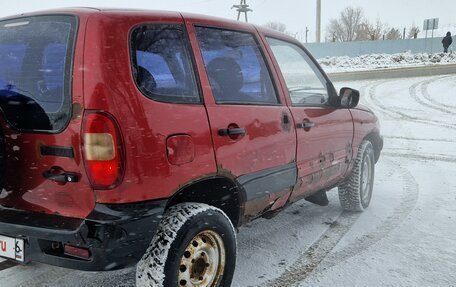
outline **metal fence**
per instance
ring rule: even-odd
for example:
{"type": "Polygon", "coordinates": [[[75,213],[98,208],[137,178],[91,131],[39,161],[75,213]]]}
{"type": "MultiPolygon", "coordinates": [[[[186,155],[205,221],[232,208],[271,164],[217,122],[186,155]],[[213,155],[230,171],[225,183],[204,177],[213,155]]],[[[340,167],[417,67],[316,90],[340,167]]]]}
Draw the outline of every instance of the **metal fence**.
{"type": "Polygon", "coordinates": [[[331,57],[336,56],[347,56],[351,57],[369,54],[382,54],[380,53],[391,54],[409,51],[413,53],[430,53],[443,52],[443,48],[441,42],[442,38],[429,38],[427,39],[417,39],[395,40],[366,41],[344,42],[312,43],[304,44],[309,51],[317,58],[323,58],[329,56],[331,57]]]}

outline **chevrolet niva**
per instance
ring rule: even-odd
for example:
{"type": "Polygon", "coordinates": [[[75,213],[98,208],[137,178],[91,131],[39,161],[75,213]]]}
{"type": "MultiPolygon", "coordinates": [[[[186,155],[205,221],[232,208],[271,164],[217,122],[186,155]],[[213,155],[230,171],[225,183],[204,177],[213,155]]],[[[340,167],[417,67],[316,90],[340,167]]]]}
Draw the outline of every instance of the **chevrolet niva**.
{"type": "Polygon", "coordinates": [[[303,199],[322,205],[328,205],[326,192],[337,186],[342,207],[347,210],[361,211],[368,207],[372,195],[374,168],[383,146],[377,118],[368,108],[358,105],[359,91],[344,87],[339,93],[311,55],[296,39],[265,28],[238,22],[184,13],[84,8],[73,8],[21,15],[0,19],[0,121],[1,129],[0,256],[23,263],[33,261],[82,270],[112,270],[136,265],[136,281],[139,286],[230,286],[236,261],[236,231],[239,226],[258,217],[270,218],[295,201],[303,199]]]}

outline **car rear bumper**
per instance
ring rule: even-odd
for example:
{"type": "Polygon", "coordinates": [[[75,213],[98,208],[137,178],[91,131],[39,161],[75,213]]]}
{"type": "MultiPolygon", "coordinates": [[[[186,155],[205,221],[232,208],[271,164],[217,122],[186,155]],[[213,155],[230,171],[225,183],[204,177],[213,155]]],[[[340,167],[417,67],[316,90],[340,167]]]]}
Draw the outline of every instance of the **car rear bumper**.
{"type": "Polygon", "coordinates": [[[46,214],[27,212],[0,207],[0,234],[11,237],[24,239],[24,263],[34,261],[74,269],[90,271],[98,271],[119,269],[136,264],[145,252],[154,235],[164,211],[167,200],[142,203],[112,205],[98,204],[86,219],[78,219],[46,214]],[[64,253],[64,244],[86,249],[90,252],[90,258],[82,258],[64,253]]]}

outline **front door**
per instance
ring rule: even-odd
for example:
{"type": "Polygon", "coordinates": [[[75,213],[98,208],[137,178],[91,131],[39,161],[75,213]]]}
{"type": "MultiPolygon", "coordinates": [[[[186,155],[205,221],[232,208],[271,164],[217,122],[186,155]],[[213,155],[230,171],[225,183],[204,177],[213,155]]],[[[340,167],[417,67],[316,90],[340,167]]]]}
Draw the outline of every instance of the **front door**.
{"type": "Polygon", "coordinates": [[[290,111],[283,102],[283,95],[278,94],[274,85],[262,51],[255,36],[255,31],[240,31],[198,26],[188,28],[194,30],[197,60],[201,70],[207,73],[200,73],[205,99],[205,103],[209,118],[219,173],[236,179],[245,192],[246,203],[244,213],[247,218],[257,216],[264,211],[279,207],[285,203],[296,181],[295,151],[296,147],[294,130],[290,111]]]}
{"type": "Polygon", "coordinates": [[[351,114],[348,109],[336,108],[335,99],[330,97],[330,86],[328,81],[307,54],[305,50],[296,44],[272,38],[266,38],[286,84],[290,109],[296,125],[297,141],[297,161],[300,183],[293,192],[292,199],[296,199],[322,189],[330,187],[344,176],[352,156],[351,147],[353,136],[353,126],[351,114]]]}

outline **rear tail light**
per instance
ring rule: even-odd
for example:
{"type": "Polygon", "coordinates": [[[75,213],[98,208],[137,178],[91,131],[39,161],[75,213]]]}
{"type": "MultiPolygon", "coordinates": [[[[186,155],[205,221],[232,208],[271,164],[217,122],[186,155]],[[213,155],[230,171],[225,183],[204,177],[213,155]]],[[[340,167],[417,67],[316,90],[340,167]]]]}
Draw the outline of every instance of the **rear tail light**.
{"type": "Polygon", "coordinates": [[[89,178],[94,189],[109,189],[113,188],[119,184],[123,175],[123,170],[124,158],[122,146],[122,140],[120,134],[119,128],[113,117],[106,113],[102,112],[86,112],[84,117],[83,130],[83,149],[86,168],[89,178]]]}

